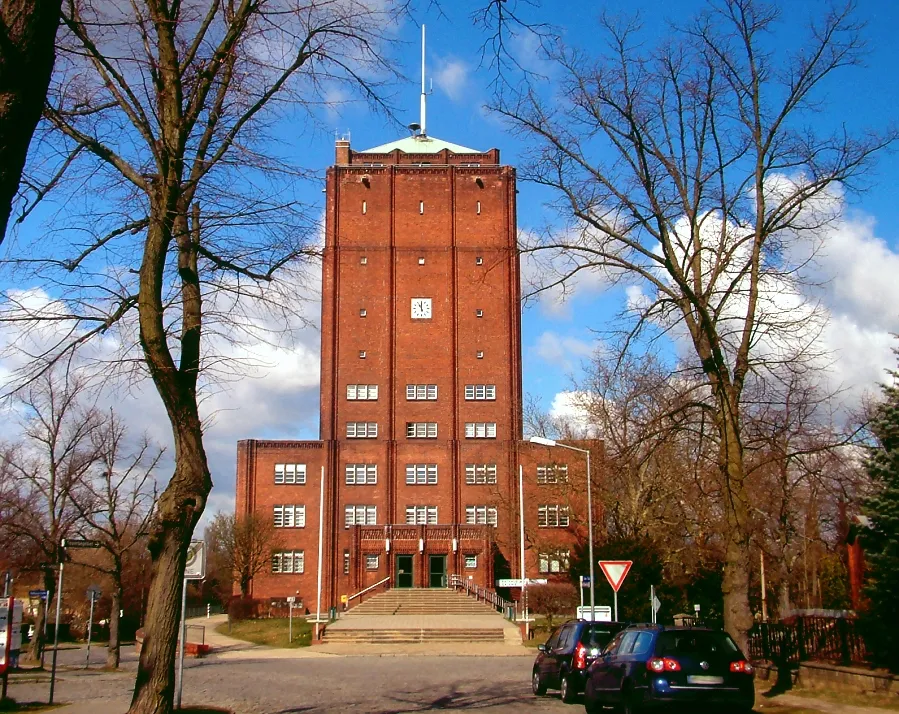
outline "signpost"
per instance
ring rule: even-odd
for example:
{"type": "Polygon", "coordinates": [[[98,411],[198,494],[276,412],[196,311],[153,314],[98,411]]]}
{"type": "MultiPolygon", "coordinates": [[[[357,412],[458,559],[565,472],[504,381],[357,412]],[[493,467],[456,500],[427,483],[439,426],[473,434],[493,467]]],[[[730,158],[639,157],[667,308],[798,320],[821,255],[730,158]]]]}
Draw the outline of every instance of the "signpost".
{"type": "Polygon", "coordinates": [[[38,598],[44,600],[46,600],[48,596],[48,590],[30,590],[28,595],[32,598],[38,598]]]}
{"type": "Polygon", "coordinates": [[[651,611],[651,622],[655,624],[657,621],[657,615],[662,603],[660,601],[657,597],[656,598],[654,585],[651,585],[650,597],[651,611]]]}
{"type": "Polygon", "coordinates": [[[612,608],[608,606],[603,606],[597,605],[592,608],[588,605],[586,606],[581,606],[577,608],[577,618],[585,620],[599,622],[612,622],[612,608]],[[590,610],[593,610],[592,615],[590,610]]]}
{"type": "Polygon", "coordinates": [[[175,693],[175,710],[180,709],[183,687],[184,656],[186,647],[186,595],[187,581],[191,579],[204,580],[206,573],[206,555],[205,542],[201,540],[191,542],[187,551],[182,588],[179,659],[178,668],[178,686],[175,693]]]}
{"type": "Polygon", "coordinates": [[[630,569],[633,565],[633,561],[599,561],[598,563],[606,577],[614,592],[614,616],[616,623],[618,620],[618,615],[617,594],[630,569]]]}
{"type": "Polygon", "coordinates": [[[88,628],[87,649],[85,669],[89,668],[89,662],[91,645],[94,608],[95,602],[101,597],[102,593],[101,589],[96,585],[91,585],[86,592],[86,596],[90,602],[90,610],[88,628]]]}
{"type": "Polygon", "coordinates": [[[289,609],[289,644],[292,643],[292,611],[294,606],[295,600],[295,596],[288,596],[287,601],[289,609]]]}

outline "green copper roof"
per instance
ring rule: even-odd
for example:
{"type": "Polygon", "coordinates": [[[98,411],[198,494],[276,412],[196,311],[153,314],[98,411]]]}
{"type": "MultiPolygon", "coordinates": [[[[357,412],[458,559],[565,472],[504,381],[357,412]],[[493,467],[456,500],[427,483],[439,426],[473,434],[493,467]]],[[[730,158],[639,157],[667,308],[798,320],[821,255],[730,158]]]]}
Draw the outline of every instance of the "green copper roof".
{"type": "Polygon", "coordinates": [[[457,154],[474,153],[484,153],[479,151],[429,136],[425,137],[408,137],[372,148],[364,150],[359,153],[388,153],[396,149],[409,154],[435,154],[445,149],[457,154]]]}

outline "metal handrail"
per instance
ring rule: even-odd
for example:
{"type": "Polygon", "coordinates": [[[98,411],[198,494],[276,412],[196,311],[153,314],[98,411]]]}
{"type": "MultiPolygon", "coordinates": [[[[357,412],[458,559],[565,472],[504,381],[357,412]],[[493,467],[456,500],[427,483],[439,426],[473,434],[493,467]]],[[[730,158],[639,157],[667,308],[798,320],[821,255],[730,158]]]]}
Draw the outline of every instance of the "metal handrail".
{"type": "Polygon", "coordinates": [[[348,597],[347,601],[348,603],[355,598],[358,597],[390,580],[390,576],[389,576],[376,583],[348,597]]]}
{"type": "Polygon", "coordinates": [[[513,615],[513,619],[517,621],[517,604],[504,598],[494,591],[490,589],[474,584],[469,580],[457,574],[451,574],[448,579],[448,587],[458,589],[464,589],[467,595],[471,596],[473,592],[475,598],[491,604],[494,608],[505,616],[507,614],[508,608],[512,608],[513,615]]]}

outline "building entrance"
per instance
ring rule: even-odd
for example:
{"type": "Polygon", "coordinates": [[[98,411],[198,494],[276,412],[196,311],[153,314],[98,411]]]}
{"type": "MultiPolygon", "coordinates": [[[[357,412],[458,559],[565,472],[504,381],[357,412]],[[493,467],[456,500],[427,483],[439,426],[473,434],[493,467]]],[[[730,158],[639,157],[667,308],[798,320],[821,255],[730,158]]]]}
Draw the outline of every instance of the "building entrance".
{"type": "Polygon", "coordinates": [[[413,555],[402,555],[398,554],[396,557],[396,570],[395,587],[400,588],[412,588],[414,584],[413,571],[413,555]]]}
{"type": "Polygon", "coordinates": [[[446,561],[447,559],[445,555],[429,555],[429,587],[434,588],[444,588],[447,586],[446,567],[446,561]]]}

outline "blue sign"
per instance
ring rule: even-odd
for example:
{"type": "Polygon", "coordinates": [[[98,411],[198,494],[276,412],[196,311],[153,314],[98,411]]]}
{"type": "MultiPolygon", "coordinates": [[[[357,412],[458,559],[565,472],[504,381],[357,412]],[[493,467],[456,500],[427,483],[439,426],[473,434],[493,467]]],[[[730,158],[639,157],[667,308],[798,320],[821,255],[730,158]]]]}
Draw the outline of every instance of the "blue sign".
{"type": "Polygon", "coordinates": [[[590,576],[581,576],[581,587],[589,587],[590,585],[590,576]]]}
{"type": "Polygon", "coordinates": [[[48,595],[48,590],[29,590],[29,596],[33,598],[37,598],[46,599],[48,595]]]}

